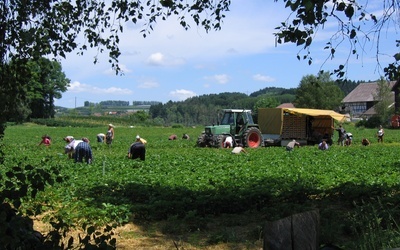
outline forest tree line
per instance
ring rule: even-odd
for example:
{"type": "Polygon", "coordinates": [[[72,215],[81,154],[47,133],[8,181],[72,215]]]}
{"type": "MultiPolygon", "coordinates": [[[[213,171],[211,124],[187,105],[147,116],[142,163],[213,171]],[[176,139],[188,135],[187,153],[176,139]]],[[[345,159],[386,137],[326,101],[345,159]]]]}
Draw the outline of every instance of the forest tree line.
{"type": "MultiPolygon", "coordinates": [[[[84,107],[90,107],[94,106],[107,107],[107,106],[114,107],[126,107],[130,106],[130,102],[129,101],[113,100],[108,100],[106,101],[102,101],[98,103],[91,102],[87,101],[84,102],[84,107]]],[[[149,105],[154,105],[161,104],[161,102],[157,101],[134,101],[136,100],[132,101],[132,106],[149,105]]]]}
{"type": "Polygon", "coordinates": [[[223,109],[235,108],[238,109],[251,109],[256,122],[258,108],[276,107],[283,103],[292,103],[299,108],[306,108],[329,109],[340,111],[340,106],[341,100],[357,86],[362,81],[352,81],[348,80],[334,81],[330,79],[329,73],[323,73],[317,76],[310,75],[303,77],[298,88],[293,88],[267,87],[247,95],[243,93],[232,92],[228,92],[216,94],[208,94],[189,98],[183,101],[174,102],[170,101],[164,104],[160,103],[156,105],[151,106],[149,112],[149,118],[161,120],[166,125],[179,124],[183,124],[187,126],[216,124],[218,121],[218,114],[223,109]],[[314,104],[313,100],[320,100],[314,104]]]}

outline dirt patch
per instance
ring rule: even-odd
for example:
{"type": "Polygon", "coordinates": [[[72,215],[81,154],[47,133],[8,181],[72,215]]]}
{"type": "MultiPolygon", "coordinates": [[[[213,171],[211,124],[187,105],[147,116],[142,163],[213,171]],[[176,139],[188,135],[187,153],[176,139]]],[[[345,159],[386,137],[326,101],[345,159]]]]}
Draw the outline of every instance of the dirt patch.
{"type": "MultiPolygon", "coordinates": [[[[139,250],[158,249],[167,250],[171,249],[200,250],[237,250],[241,249],[256,250],[262,249],[262,242],[260,221],[251,216],[237,216],[227,215],[212,220],[207,223],[206,229],[193,229],[193,227],[187,227],[178,221],[171,222],[166,221],[147,223],[131,223],[118,227],[114,230],[117,243],[117,249],[126,250],[136,249],[139,250]]],[[[51,230],[51,226],[37,218],[34,218],[34,229],[44,234],[51,230]]],[[[82,231],[77,230],[69,233],[68,239],[70,235],[77,239],[78,234],[82,234],[82,231]]]]}

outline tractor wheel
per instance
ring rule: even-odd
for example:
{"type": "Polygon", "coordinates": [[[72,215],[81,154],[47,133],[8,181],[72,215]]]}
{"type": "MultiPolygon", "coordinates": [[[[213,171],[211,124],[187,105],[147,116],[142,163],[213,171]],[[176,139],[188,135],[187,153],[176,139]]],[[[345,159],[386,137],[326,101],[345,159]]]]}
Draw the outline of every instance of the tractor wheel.
{"type": "Polygon", "coordinates": [[[251,127],[246,130],[243,135],[244,142],[243,142],[245,147],[253,148],[257,148],[262,145],[262,135],[259,129],[255,127],[251,127]]]}
{"type": "Polygon", "coordinates": [[[215,143],[215,147],[218,148],[224,148],[224,143],[226,136],[224,135],[219,135],[217,138],[217,142],[215,143]]]}
{"type": "Polygon", "coordinates": [[[206,147],[205,134],[202,134],[198,137],[197,142],[197,146],[200,147],[206,147]]]}

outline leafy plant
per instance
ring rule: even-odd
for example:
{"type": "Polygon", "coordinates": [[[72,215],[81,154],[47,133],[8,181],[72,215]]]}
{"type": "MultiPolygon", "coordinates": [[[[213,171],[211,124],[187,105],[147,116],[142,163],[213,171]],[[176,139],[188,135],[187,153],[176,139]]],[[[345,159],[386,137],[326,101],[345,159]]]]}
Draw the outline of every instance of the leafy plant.
{"type": "MultiPolygon", "coordinates": [[[[387,235],[395,235],[400,231],[394,224],[388,228],[387,224],[390,220],[389,213],[395,221],[399,215],[398,209],[388,204],[398,204],[399,198],[397,190],[400,184],[398,153],[399,134],[394,130],[387,129],[385,144],[378,144],[371,140],[372,144],[368,147],[361,146],[361,138],[375,135],[375,129],[357,128],[348,123],[344,126],[354,134],[353,146],[341,147],[334,145],[325,152],[311,146],[300,147],[289,154],[281,147],[268,147],[248,150],[248,154],[234,155],[227,149],[197,148],[193,140],[168,140],[168,135],[187,133],[194,137],[201,132],[202,128],[142,127],[117,126],[115,139],[111,147],[97,142],[95,137],[99,131],[99,127],[48,127],[29,124],[8,127],[4,146],[7,156],[1,170],[1,185],[5,185],[8,181],[18,183],[15,190],[24,185],[19,174],[27,170],[23,168],[13,169],[21,162],[28,166],[40,166],[28,171],[33,176],[37,174],[62,179],[45,185],[34,197],[22,196],[17,214],[43,214],[43,222],[49,222],[53,229],[44,235],[45,239],[55,241],[66,248],[70,242],[74,245],[104,240],[110,247],[114,244],[112,232],[103,230],[108,226],[114,228],[129,222],[145,224],[160,221],[159,230],[175,238],[182,234],[196,234],[210,230],[209,221],[229,215],[261,214],[256,220],[255,228],[260,228],[266,220],[276,220],[296,213],[318,208],[321,215],[321,241],[351,248],[353,242],[362,241],[361,235],[352,230],[357,209],[354,205],[372,199],[380,199],[384,205],[377,210],[386,223],[376,224],[387,235]],[[61,139],[67,135],[90,138],[94,156],[93,164],[75,164],[62,154],[65,142],[61,139]],[[130,144],[135,140],[136,133],[148,141],[146,161],[127,160],[126,154],[130,144]],[[36,146],[44,132],[53,138],[52,146],[46,148],[36,146]],[[68,239],[69,230],[82,230],[81,239],[68,239]],[[37,138],[37,142],[30,140],[24,138],[37,138]]],[[[208,237],[208,242],[238,242],[246,240],[246,236],[230,228],[208,237]]],[[[373,219],[373,213],[367,213],[364,220],[373,219]]],[[[260,230],[251,232],[252,241],[260,230]]],[[[235,227],[233,219],[228,227],[235,227]]]]}

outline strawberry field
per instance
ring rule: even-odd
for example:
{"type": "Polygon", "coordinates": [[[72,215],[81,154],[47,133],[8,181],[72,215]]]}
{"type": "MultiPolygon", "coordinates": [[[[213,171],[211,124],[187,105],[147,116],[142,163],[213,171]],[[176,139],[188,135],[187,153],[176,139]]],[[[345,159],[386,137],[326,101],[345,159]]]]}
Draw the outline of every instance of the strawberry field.
{"type": "MultiPolygon", "coordinates": [[[[397,224],[400,218],[399,198],[400,170],[400,131],[386,129],[384,144],[377,144],[375,136],[376,130],[356,128],[349,124],[345,127],[354,135],[354,145],[347,147],[332,146],[328,151],[321,151],[313,146],[304,146],[287,153],[284,147],[269,147],[247,150],[248,154],[232,155],[229,149],[195,148],[197,137],[203,128],[190,128],[132,127],[115,124],[115,140],[111,147],[96,142],[96,134],[106,131],[107,127],[51,127],[26,124],[9,126],[4,137],[6,158],[1,169],[3,184],[0,188],[5,189],[7,181],[16,182],[21,181],[17,173],[34,171],[48,173],[56,181],[44,184],[35,195],[23,197],[18,210],[23,214],[38,217],[44,222],[60,226],[61,221],[66,228],[101,228],[107,225],[114,227],[130,223],[159,225],[161,221],[166,222],[157,230],[173,238],[178,238],[193,250],[225,244],[245,245],[247,249],[259,249],[262,245],[262,229],[266,221],[273,221],[300,212],[318,209],[321,217],[321,244],[331,243],[347,249],[379,249],[400,246],[400,229],[397,224]],[[88,137],[94,154],[94,164],[74,164],[64,153],[65,142],[61,139],[69,134],[77,138],[88,137]],[[255,216],[258,224],[244,234],[234,236],[234,229],[228,232],[226,228],[210,235],[210,222],[229,214],[231,224],[239,223],[231,216],[255,216]],[[137,134],[148,140],[146,161],[131,160],[126,157],[128,149],[137,134]],[[43,134],[49,134],[52,138],[52,145],[48,148],[38,145],[43,134]],[[361,137],[367,137],[372,143],[370,147],[361,146],[361,137]],[[167,140],[170,134],[178,134],[178,140],[173,141],[167,140]],[[191,136],[190,140],[179,139],[185,132],[191,136]],[[10,175],[10,170],[17,174],[10,175]]],[[[40,179],[35,186],[40,186],[40,179]]],[[[119,237],[115,236],[118,245],[119,237]]]]}

